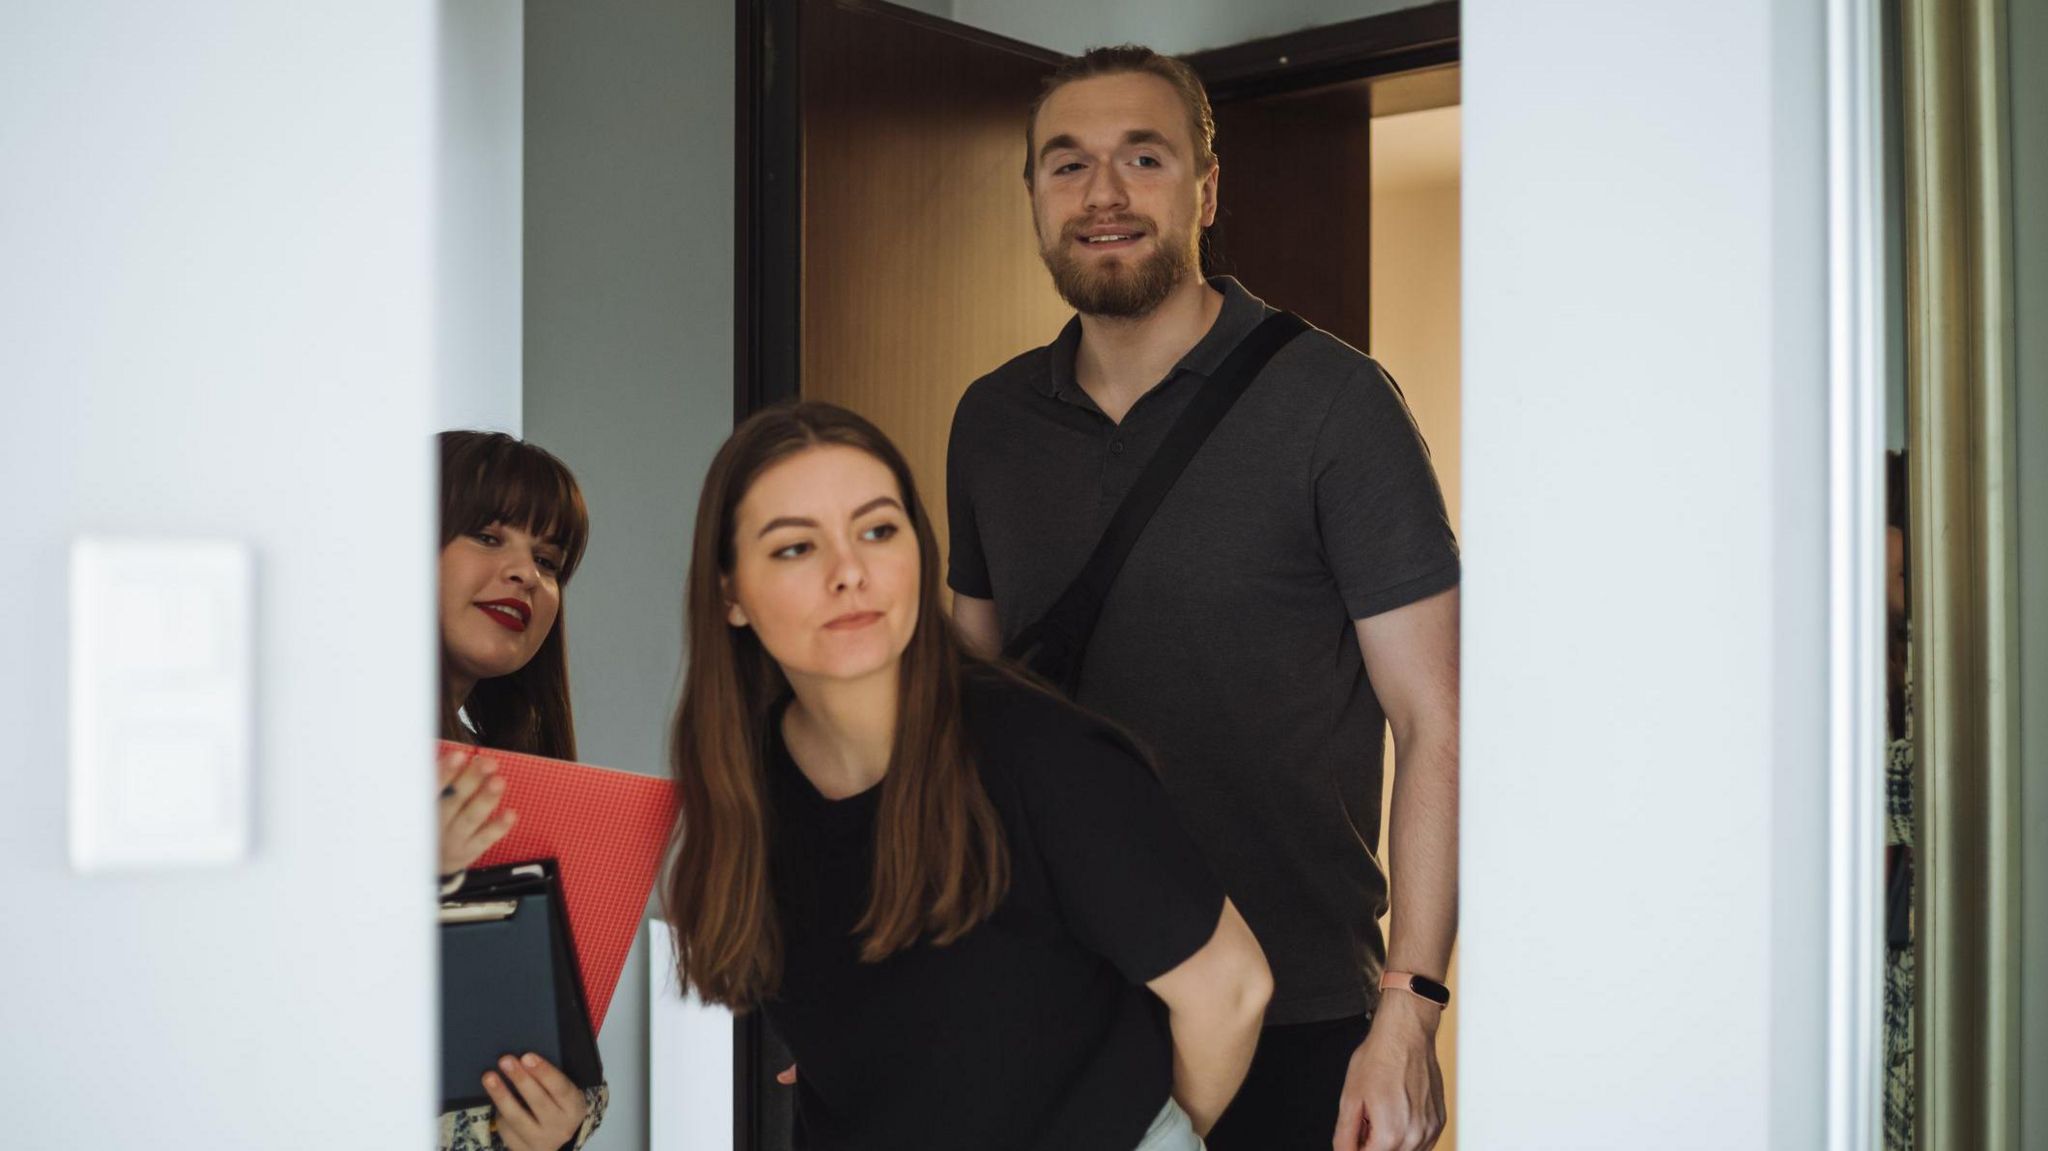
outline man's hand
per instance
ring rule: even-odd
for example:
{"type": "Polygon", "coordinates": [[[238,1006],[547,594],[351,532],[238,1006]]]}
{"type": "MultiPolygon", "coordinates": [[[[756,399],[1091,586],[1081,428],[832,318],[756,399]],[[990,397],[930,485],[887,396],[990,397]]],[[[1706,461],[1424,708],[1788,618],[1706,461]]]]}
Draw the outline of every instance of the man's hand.
{"type": "Polygon", "coordinates": [[[1385,992],[1369,1033],[1349,1062],[1332,1145],[1334,1151],[1423,1151],[1434,1146],[1445,1124],[1444,1088],[1435,1043],[1441,1009],[1405,991],[1385,992]]]}
{"type": "Polygon", "coordinates": [[[497,1110],[496,1132],[510,1151],[556,1151],[577,1135],[588,1113],[588,1101],[583,1091],[551,1064],[530,1053],[520,1060],[507,1056],[500,1060],[498,1073],[486,1073],[482,1081],[497,1110]]]}

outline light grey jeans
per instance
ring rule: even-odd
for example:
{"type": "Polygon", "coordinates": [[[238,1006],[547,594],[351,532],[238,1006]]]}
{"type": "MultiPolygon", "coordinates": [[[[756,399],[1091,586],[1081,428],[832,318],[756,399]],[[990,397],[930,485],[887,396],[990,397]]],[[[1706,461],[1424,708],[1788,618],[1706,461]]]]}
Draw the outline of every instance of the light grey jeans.
{"type": "Polygon", "coordinates": [[[1169,1098],[1134,1151],[1204,1151],[1205,1144],[1193,1129],[1189,1117],[1173,1098],[1169,1098]]]}

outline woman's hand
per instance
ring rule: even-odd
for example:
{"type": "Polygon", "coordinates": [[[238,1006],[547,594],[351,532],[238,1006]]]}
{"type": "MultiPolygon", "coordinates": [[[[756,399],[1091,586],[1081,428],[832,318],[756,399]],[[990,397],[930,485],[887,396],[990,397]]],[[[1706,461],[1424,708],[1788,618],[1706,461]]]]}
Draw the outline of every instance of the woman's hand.
{"type": "Polygon", "coordinates": [[[504,781],[495,776],[496,762],[469,749],[444,753],[439,762],[439,874],[446,877],[469,867],[510,831],[516,819],[509,809],[493,817],[493,813],[504,794],[504,781]]]}
{"type": "Polygon", "coordinates": [[[481,1081],[497,1109],[496,1132],[510,1151],[557,1151],[577,1135],[588,1113],[586,1094],[553,1065],[530,1052],[521,1059],[505,1056],[499,1062],[500,1072],[486,1072],[481,1081]]]}

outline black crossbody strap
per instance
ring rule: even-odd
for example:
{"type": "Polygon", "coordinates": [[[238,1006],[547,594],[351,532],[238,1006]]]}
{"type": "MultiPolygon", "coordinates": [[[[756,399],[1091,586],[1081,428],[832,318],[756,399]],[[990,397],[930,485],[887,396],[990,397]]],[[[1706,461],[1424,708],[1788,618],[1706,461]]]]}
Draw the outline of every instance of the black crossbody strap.
{"type": "Polygon", "coordinates": [[[1071,695],[1077,686],[1083,657],[1111,587],[1140,536],[1192,458],[1244,391],[1282,347],[1310,327],[1302,318],[1284,310],[1266,318],[1233,349],[1188,404],[1113,515],[1081,571],[1043,616],[1015,637],[1003,652],[1071,695]]]}

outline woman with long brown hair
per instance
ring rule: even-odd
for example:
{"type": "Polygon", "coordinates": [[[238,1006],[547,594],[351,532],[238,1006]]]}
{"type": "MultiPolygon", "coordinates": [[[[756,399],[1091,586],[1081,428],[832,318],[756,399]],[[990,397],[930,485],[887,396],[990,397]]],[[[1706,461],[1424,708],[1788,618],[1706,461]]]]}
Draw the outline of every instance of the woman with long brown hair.
{"type": "MultiPolygon", "coordinates": [[[[441,489],[438,617],[440,642],[439,713],[443,740],[562,759],[576,758],[561,597],[588,540],[588,517],[580,490],[565,464],[543,449],[500,433],[449,430],[439,437],[441,489]]],[[[439,1145],[445,1151],[557,1151],[566,1144],[580,1148],[601,1121],[608,1094],[605,1084],[577,1086],[546,1060],[532,1053],[503,1059],[496,1071],[477,1070],[493,1104],[442,1114],[439,1145]]],[[[496,810],[504,789],[489,755],[472,752],[444,755],[440,761],[439,866],[443,895],[459,891],[466,869],[509,831],[517,813],[496,810]]]]}
{"type": "Polygon", "coordinates": [[[679,978],[704,1001],[765,1012],[798,1059],[797,1109],[810,1145],[825,1150],[921,1148],[1194,1149],[1246,1072],[1271,984],[1262,952],[1176,820],[1144,757],[1117,729],[965,651],[940,606],[936,539],[901,453],[866,420],[832,405],[805,403],[771,408],[742,423],[715,458],[700,499],[686,600],[688,673],[671,740],[681,811],[664,906],[677,935],[679,978]]]}

